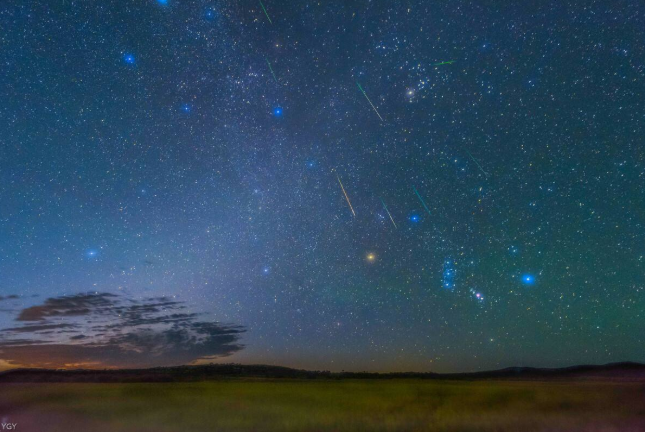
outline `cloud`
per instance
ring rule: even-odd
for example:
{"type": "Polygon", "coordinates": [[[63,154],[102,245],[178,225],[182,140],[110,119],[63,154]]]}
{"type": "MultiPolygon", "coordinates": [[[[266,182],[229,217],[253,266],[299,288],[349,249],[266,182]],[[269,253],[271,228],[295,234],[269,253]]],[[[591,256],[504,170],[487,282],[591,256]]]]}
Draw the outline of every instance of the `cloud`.
{"type": "Polygon", "coordinates": [[[0,296],[0,301],[6,300],[17,299],[20,297],[17,295],[9,295],[7,296],[0,296]]]}
{"type": "Polygon", "coordinates": [[[49,330],[65,328],[73,328],[77,326],[73,324],[64,323],[59,324],[53,324],[31,325],[19,327],[9,328],[2,329],[1,331],[12,332],[22,332],[27,333],[44,331],[45,330],[49,330]]]}
{"type": "Polygon", "coordinates": [[[15,320],[25,325],[3,329],[0,333],[0,363],[34,367],[62,368],[67,367],[79,367],[98,368],[167,366],[202,362],[234,354],[245,347],[239,343],[241,335],[246,331],[244,327],[199,320],[200,314],[185,311],[188,307],[182,302],[163,297],[134,300],[107,293],[83,293],[74,295],[46,299],[44,303],[21,310],[15,320]]]}
{"type": "Polygon", "coordinates": [[[91,313],[99,313],[115,305],[116,295],[107,293],[83,293],[70,296],[66,296],[47,299],[43,305],[30,307],[22,310],[16,320],[19,321],[40,321],[51,317],[62,316],[78,316],[87,315],[91,313]]]}
{"type": "Polygon", "coordinates": [[[30,345],[35,345],[46,344],[47,342],[43,340],[25,339],[12,339],[8,340],[0,340],[0,353],[3,347],[19,346],[30,345]]]}

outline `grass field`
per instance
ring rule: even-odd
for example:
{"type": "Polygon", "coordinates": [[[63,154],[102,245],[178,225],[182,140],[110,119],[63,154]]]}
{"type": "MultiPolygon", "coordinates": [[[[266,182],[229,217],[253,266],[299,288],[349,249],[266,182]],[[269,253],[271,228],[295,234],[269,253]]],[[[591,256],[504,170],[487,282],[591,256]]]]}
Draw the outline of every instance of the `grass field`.
{"type": "Polygon", "coordinates": [[[348,380],[334,381],[246,380],[241,379],[195,383],[143,384],[5,384],[0,386],[0,421],[16,423],[18,432],[79,431],[316,431],[515,431],[526,432],[537,431],[634,432],[645,431],[645,387],[641,384],[595,383],[488,382],[401,380],[348,380]]]}

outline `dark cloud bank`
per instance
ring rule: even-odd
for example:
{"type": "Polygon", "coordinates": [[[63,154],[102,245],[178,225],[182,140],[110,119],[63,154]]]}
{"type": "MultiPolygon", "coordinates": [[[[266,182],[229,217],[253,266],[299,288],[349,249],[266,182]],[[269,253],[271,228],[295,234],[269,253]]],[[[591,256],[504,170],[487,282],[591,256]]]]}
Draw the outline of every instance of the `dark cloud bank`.
{"type": "Polygon", "coordinates": [[[0,330],[0,361],[13,366],[58,368],[65,367],[86,367],[91,368],[167,366],[203,362],[230,355],[242,349],[244,345],[238,344],[241,334],[246,330],[242,327],[198,320],[199,314],[189,313],[184,303],[163,297],[134,300],[110,293],[82,293],[77,295],[49,298],[42,304],[20,310],[16,318],[16,326],[0,330]]]}

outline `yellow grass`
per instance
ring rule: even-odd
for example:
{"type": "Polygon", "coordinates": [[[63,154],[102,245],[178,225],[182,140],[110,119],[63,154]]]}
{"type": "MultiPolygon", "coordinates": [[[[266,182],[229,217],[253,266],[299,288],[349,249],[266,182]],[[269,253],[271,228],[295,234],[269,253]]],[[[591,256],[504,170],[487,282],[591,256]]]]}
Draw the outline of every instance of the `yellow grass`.
{"type": "Polygon", "coordinates": [[[249,380],[240,379],[195,383],[131,384],[0,384],[0,418],[17,423],[19,432],[66,431],[157,431],[383,431],[493,431],[500,432],[565,431],[630,432],[645,431],[645,387],[641,384],[591,383],[487,382],[400,380],[345,380],[341,381],[249,380]]]}

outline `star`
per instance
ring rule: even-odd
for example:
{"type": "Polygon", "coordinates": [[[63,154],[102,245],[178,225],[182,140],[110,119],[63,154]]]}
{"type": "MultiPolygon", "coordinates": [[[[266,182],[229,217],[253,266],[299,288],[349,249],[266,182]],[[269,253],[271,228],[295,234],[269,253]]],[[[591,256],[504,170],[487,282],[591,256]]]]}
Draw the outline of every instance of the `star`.
{"type": "Polygon", "coordinates": [[[135,64],[135,59],[134,55],[129,53],[125,53],[123,56],[123,59],[126,64],[133,65],[135,64]]]}
{"type": "Polygon", "coordinates": [[[366,255],[366,260],[370,263],[372,263],[376,261],[376,257],[377,258],[375,253],[374,253],[371,252],[366,255]]]}
{"type": "Polygon", "coordinates": [[[410,214],[409,220],[414,223],[416,223],[420,222],[421,218],[418,214],[412,214],[411,216],[410,214]]]}
{"type": "Polygon", "coordinates": [[[533,275],[529,274],[525,274],[521,276],[522,283],[523,283],[527,285],[531,285],[535,283],[535,278],[533,275]]]}
{"type": "Polygon", "coordinates": [[[99,253],[100,252],[96,249],[87,249],[85,253],[86,258],[90,259],[94,259],[98,257],[99,253]]]}
{"type": "Polygon", "coordinates": [[[212,8],[208,8],[205,13],[204,16],[206,20],[212,20],[216,17],[216,13],[212,8]]]}
{"type": "Polygon", "coordinates": [[[277,107],[273,109],[273,115],[276,117],[281,117],[283,113],[283,109],[281,107],[277,107]]]}

